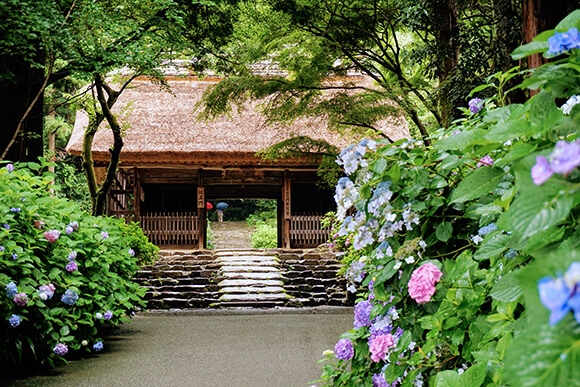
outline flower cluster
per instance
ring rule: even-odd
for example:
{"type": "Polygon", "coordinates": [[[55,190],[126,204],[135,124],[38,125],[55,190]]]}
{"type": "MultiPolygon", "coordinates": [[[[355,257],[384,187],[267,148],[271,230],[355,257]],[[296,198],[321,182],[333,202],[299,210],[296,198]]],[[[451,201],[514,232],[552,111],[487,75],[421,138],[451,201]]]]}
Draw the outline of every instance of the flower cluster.
{"type": "Polygon", "coordinates": [[[13,298],[18,292],[17,285],[13,282],[9,282],[5,287],[6,291],[6,295],[10,298],[13,298]]]}
{"type": "Polygon", "coordinates": [[[353,173],[360,167],[367,167],[368,165],[367,161],[363,158],[367,151],[367,149],[372,151],[376,150],[377,146],[376,142],[372,140],[364,139],[357,145],[351,145],[344,149],[339,155],[336,162],[344,168],[346,174],[349,175],[353,173]]]}
{"type": "Polygon", "coordinates": [[[345,218],[347,210],[353,206],[355,202],[359,200],[359,193],[358,189],[352,181],[347,177],[341,177],[338,182],[335,191],[334,199],[337,204],[337,216],[338,220],[342,220],[345,218]]]}
{"type": "Polygon", "coordinates": [[[425,303],[430,301],[432,296],[435,294],[435,285],[440,279],[443,273],[433,263],[427,263],[412,272],[411,278],[408,284],[409,292],[410,297],[419,303],[425,303]]]}
{"type": "Polygon", "coordinates": [[[536,156],[536,163],[531,170],[531,174],[534,184],[539,185],[543,184],[546,181],[555,173],[566,175],[573,171],[580,163],[580,139],[573,142],[568,142],[561,140],[557,142],[557,143],[553,152],[549,157],[549,161],[545,156],[536,156]]]}
{"type": "Polygon", "coordinates": [[[347,289],[354,294],[356,291],[356,283],[361,283],[365,275],[365,263],[360,260],[354,260],[351,264],[345,273],[345,277],[349,284],[347,289]]]}
{"type": "Polygon", "coordinates": [[[358,329],[364,326],[371,326],[370,315],[372,308],[372,304],[367,300],[362,300],[355,305],[354,312],[354,327],[358,329]]]}
{"type": "Polygon", "coordinates": [[[70,289],[67,289],[61,298],[61,301],[68,305],[73,305],[78,301],[79,297],[79,295],[74,291],[70,289]]]}
{"type": "Polygon", "coordinates": [[[344,339],[341,339],[336,343],[334,352],[335,352],[337,358],[341,360],[350,360],[354,355],[354,351],[353,344],[351,340],[347,338],[342,338],[344,339]]]}
{"type": "Polygon", "coordinates": [[[96,351],[101,351],[103,349],[103,345],[102,341],[100,341],[96,342],[93,346],[93,349],[96,351]]]}
{"type": "Polygon", "coordinates": [[[564,114],[568,115],[576,104],[580,103],[580,95],[575,95],[571,97],[560,107],[560,108],[564,114]]]}
{"type": "Polygon", "coordinates": [[[54,353],[59,356],[63,356],[68,352],[68,348],[66,344],[61,343],[57,343],[53,349],[53,351],[54,353]]]}
{"type": "Polygon", "coordinates": [[[553,55],[558,55],[565,52],[573,49],[580,48],[580,35],[578,29],[574,27],[568,30],[568,31],[560,33],[561,32],[555,32],[555,34],[548,39],[549,47],[548,54],[553,55]]]}
{"type": "Polygon", "coordinates": [[[71,251],[68,256],[67,259],[68,263],[69,262],[66,266],[66,270],[70,272],[73,272],[77,270],[78,269],[78,265],[75,260],[76,260],[77,256],[77,252],[75,251],[71,251]]]}
{"type": "Polygon", "coordinates": [[[576,321],[580,324],[580,262],[572,262],[563,277],[554,278],[549,276],[543,278],[538,281],[538,290],[541,302],[551,312],[550,317],[550,325],[554,325],[565,317],[568,312],[573,311],[576,321]]]}
{"type": "Polygon", "coordinates": [[[479,98],[473,98],[468,102],[468,106],[471,113],[475,114],[479,112],[481,109],[483,104],[482,103],[483,101],[479,98]]]}
{"type": "Polygon", "coordinates": [[[39,298],[44,301],[45,301],[52,298],[56,289],[54,285],[52,284],[45,284],[47,285],[42,285],[38,288],[39,294],[39,298]]]}
{"type": "Polygon", "coordinates": [[[44,234],[45,238],[48,242],[53,243],[57,241],[60,235],[60,233],[58,230],[54,229],[49,231],[44,232],[44,234]]]}
{"type": "Polygon", "coordinates": [[[16,327],[20,325],[21,321],[21,317],[15,314],[12,314],[8,321],[11,327],[16,327]]]}
{"type": "Polygon", "coordinates": [[[488,234],[498,229],[498,227],[494,224],[496,223],[491,223],[486,226],[480,228],[477,235],[472,235],[470,239],[471,239],[474,244],[477,245],[481,242],[483,241],[483,237],[488,234]]]}
{"type": "Polygon", "coordinates": [[[29,300],[28,296],[27,294],[22,292],[17,294],[13,297],[13,301],[16,305],[21,306],[26,306],[29,300]]]}

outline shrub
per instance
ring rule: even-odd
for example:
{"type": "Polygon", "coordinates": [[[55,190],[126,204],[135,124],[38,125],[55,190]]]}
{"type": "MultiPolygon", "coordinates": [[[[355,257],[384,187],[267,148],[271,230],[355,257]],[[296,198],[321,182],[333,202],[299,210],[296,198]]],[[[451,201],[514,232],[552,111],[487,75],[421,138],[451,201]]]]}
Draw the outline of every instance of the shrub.
{"type": "Polygon", "coordinates": [[[263,223],[257,224],[256,230],[252,233],[251,238],[251,243],[253,248],[277,248],[277,227],[263,223]]]}
{"type": "Polygon", "coordinates": [[[489,83],[473,90],[496,89],[496,97],[472,100],[463,110],[464,118],[435,134],[431,148],[413,140],[391,144],[366,140],[347,148],[338,156],[347,176],[340,179],[336,188],[338,228],[336,238],[350,238],[354,258],[346,269],[349,286],[359,297],[354,310],[354,328],[343,334],[334,352],[327,355],[322,378],[324,384],[345,386],[412,385],[448,386],[517,385],[576,386],[580,377],[580,227],[577,220],[580,214],[580,97],[580,36],[575,28],[580,27],[580,11],[573,12],[552,31],[541,35],[533,42],[513,52],[514,60],[539,51],[548,57],[563,55],[535,70],[520,87],[540,90],[524,104],[504,105],[503,84],[517,73],[513,70],[488,77],[489,83]]]}
{"type": "Polygon", "coordinates": [[[148,238],[144,234],[139,224],[135,222],[122,225],[122,235],[127,241],[129,248],[131,248],[134,253],[139,265],[145,265],[152,264],[158,256],[159,250],[160,248],[149,242],[148,238]]]}
{"type": "Polygon", "coordinates": [[[145,290],[130,279],[138,268],[137,258],[130,254],[130,243],[134,238],[124,236],[128,229],[122,220],[91,216],[81,210],[78,205],[63,198],[51,196],[49,189],[54,175],[40,172],[40,165],[32,163],[27,165],[6,165],[0,169],[0,307],[0,369],[14,369],[27,360],[35,360],[41,364],[50,365],[67,354],[93,350],[93,345],[103,341],[100,334],[102,328],[116,326],[130,317],[134,310],[145,306],[143,299],[145,290]]]}

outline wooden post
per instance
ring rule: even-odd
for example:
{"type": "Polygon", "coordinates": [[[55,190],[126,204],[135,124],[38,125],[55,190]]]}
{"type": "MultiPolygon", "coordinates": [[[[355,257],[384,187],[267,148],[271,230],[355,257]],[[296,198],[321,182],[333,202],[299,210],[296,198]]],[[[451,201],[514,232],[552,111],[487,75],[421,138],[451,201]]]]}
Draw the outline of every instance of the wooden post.
{"type": "Polygon", "coordinates": [[[283,184],[283,192],[282,199],[283,197],[284,217],[284,248],[291,248],[290,232],[291,214],[291,183],[290,179],[286,177],[286,171],[283,184]]]}
{"type": "Polygon", "coordinates": [[[198,244],[198,249],[206,248],[206,234],[207,230],[206,215],[206,206],[205,191],[203,181],[203,170],[200,168],[198,177],[197,198],[198,220],[199,229],[198,230],[199,235],[198,244]]]}
{"type": "Polygon", "coordinates": [[[133,171],[134,173],[134,221],[138,223],[140,222],[140,214],[141,192],[140,175],[137,167],[135,167],[133,171]]]}

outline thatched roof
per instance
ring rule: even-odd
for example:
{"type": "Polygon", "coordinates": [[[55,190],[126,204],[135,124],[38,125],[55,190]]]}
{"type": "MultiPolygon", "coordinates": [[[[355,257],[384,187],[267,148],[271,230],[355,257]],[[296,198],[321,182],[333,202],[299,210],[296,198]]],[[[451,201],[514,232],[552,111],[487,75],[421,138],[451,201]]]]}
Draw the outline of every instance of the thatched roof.
{"type": "MultiPolygon", "coordinates": [[[[289,125],[266,122],[266,118],[259,111],[259,101],[249,101],[243,106],[243,111],[208,122],[198,120],[194,114],[195,106],[208,86],[219,80],[215,78],[202,80],[192,77],[168,79],[171,94],[147,80],[138,79],[132,82],[133,87],[123,91],[112,111],[119,112],[121,108],[132,102],[129,116],[125,118],[127,125],[121,157],[122,165],[187,164],[201,164],[245,165],[261,163],[255,153],[269,146],[295,136],[307,136],[314,139],[323,139],[341,149],[353,142],[328,129],[325,120],[318,118],[302,118],[289,125]]],[[[111,132],[103,125],[96,134],[93,144],[93,158],[98,164],[108,160],[112,137],[111,132]]],[[[77,112],[75,126],[67,147],[68,153],[81,154],[84,131],[88,123],[88,115],[82,110],[77,112]]],[[[402,117],[384,122],[384,130],[392,140],[410,136],[406,122],[402,117]]],[[[300,164],[296,159],[281,163],[285,165],[300,164]]]]}

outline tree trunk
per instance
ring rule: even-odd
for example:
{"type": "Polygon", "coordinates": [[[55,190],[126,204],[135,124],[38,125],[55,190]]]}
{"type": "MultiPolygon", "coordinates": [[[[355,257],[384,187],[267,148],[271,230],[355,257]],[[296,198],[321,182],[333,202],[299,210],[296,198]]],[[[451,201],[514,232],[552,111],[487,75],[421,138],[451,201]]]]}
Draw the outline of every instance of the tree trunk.
{"type": "MultiPolygon", "coordinates": [[[[440,85],[444,83],[450,75],[457,64],[459,60],[458,29],[457,10],[457,5],[455,0],[444,0],[439,3],[434,11],[437,15],[439,20],[439,27],[437,31],[437,41],[442,58],[437,72],[438,79],[440,85]]],[[[451,101],[445,96],[441,96],[438,102],[441,119],[440,125],[447,127],[450,120],[452,105],[451,101]]]]}

